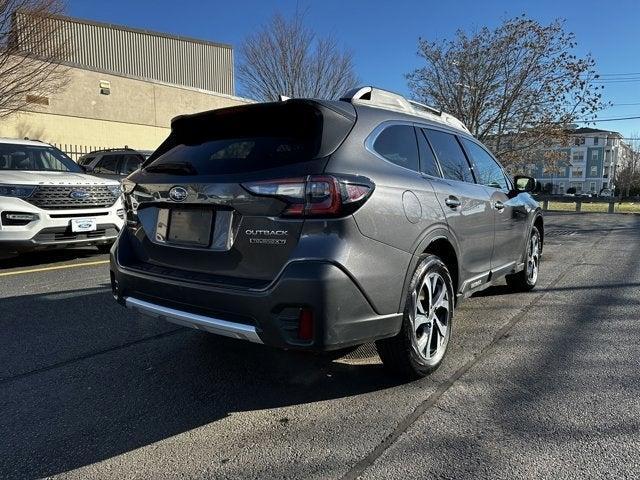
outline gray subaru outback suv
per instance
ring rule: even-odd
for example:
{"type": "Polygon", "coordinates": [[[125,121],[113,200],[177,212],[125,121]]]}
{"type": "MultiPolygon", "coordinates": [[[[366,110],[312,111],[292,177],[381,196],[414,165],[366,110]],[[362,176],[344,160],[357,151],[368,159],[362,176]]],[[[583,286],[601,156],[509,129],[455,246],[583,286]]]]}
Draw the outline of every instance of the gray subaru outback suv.
{"type": "Polygon", "coordinates": [[[111,253],[112,292],[121,305],[158,318],[222,335],[288,349],[335,350],[374,341],[385,366],[400,375],[416,379],[440,366],[450,341],[456,302],[504,278],[514,291],[530,290],[536,284],[544,231],[540,208],[529,194],[537,182],[529,177],[510,178],[489,151],[472,137],[462,123],[451,116],[384,90],[365,87],[348,92],[340,101],[296,99],[228,108],[175,118],[170,135],[144,165],[124,182],[127,223],[111,253]]]}

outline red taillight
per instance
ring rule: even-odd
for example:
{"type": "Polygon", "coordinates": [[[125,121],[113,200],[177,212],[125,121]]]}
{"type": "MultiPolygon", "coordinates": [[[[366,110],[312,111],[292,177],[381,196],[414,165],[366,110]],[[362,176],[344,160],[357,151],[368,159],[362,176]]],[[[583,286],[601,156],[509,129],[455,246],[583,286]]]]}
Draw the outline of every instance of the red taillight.
{"type": "Polygon", "coordinates": [[[310,176],[306,185],[306,214],[312,216],[332,216],[340,214],[342,204],[342,200],[340,190],[340,185],[337,179],[331,176],[310,176]]]}
{"type": "Polygon", "coordinates": [[[364,185],[354,184],[346,184],[346,191],[350,202],[357,202],[365,198],[369,193],[370,187],[364,185]]]}
{"type": "Polygon", "coordinates": [[[311,309],[307,308],[302,308],[299,315],[298,336],[300,340],[308,341],[313,340],[314,321],[313,317],[313,313],[311,309]]]}
{"type": "Polygon", "coordinates": [[[350,213],[360,206],[366,199],[373,189],[373,183],[366,179],[359,177],[355,180],[329,175],[312,175],[302,178],[288,178],[246,183],[242,186],[254,195],[276,197],[288,203],[282,215],[292,217],[309,217],[338,216],[350,213]]]}

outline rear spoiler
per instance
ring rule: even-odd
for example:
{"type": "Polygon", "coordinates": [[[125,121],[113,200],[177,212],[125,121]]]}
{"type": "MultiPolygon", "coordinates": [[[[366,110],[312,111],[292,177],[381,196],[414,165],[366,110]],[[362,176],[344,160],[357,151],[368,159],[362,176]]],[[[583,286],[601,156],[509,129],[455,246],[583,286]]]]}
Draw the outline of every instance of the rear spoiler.
{"type": "Polygon", "coordinates": [[[171,133],[144,163],[143,168],[177,145],[184,143],[187,138],[221,138],[237,136],[240,129],[248,136],[267,133],[271,130],[276,131],[284,122],[278,122],[278,117],[300,116],[301,123],[296,123],[294,129],[312,135],[315,130],[320,136],[316,158],[326,157],[334,152],[346,137],[355,123],[357,116],[353,106],[344,102],[303,99],[291,99],[281,102],[257,103],[230,107],[174,117],[171,122],[171,133]]]}

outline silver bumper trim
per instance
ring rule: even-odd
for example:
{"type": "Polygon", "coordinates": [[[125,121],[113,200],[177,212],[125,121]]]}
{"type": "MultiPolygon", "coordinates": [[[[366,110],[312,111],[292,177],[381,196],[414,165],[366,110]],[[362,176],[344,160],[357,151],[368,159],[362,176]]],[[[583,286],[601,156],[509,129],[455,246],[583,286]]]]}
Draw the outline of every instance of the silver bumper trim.
{"type": "Polygon", "coordinates": [[[253,326],[242,324],[182,311],[158,305],[131,297],[126,297],[125,300],[126,307],[137,311],[143,314],[177,324],[197,329],[224,336],[245,340],[256,343],[263,343],[253,326]]]}

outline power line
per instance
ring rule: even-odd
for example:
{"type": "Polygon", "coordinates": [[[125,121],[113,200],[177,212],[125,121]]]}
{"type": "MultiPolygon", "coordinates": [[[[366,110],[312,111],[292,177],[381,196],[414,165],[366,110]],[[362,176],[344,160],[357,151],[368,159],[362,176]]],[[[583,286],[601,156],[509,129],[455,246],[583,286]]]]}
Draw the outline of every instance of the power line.
{"type": "Polygon", "coordinates": [[[592,82],[594,83],[606,85],[610,84],[627,83],[631,83],[640,82],[640,78],[634,78],[632,79],[608,80],[593,80],[592,82]]]}
{"type": "Polygon", "coordinates": [[[610,110],[618,107],[627,106],[636,106],[640,105],[640,101],[636,103],[611,103],[609,104],[605,107],[600,110],[610,110]]]}
{"type": "Polygon", "coordinates": [[[595,78],[594,77],[592,81],[597,82],[608,82],[606,83],[613,82],[632,81],[636,80],[640,78],[640,75],[634,75],[632,76],[625,77],[603,78],[601,77],[595,78]]]}
{"type": "Polygon", "coordinates": [[[618,73],[612,73],[610,74],[606,73],[592,72],[579,74],[583,78],[589,78],[596,81],[600,80],[604,81],[608,81],[621,80],[629,78],[635,78],[640,76],[640,72],[618,73]]]}
{"type": "Polygon", "coordinates": [[[575,123],[590,123],[605,122],[612,121],[631,120],[640,119],[640,116],[632,116],[628,117],[608,118],[602,119],[582,120],[576,120],[575,123]]]}
{"type": "Polygon", "coordinates": [[[588,80],[594,83],[601,84],[623,83],[627,83],[640,81],[640,72],[631,72],[627,73],[615,73],[605,74],[607,73],[600,74],[596,73],[595,75],[580,75],[584,80],[588,80]]]}
{"type": "Polygon", "coordinates": [[[627,73],[607,73],[597,74],[601,77],[616,76],[631,76],[640,75],[640,72],[631,72],[627,73]]]}

